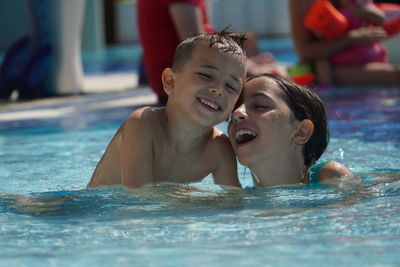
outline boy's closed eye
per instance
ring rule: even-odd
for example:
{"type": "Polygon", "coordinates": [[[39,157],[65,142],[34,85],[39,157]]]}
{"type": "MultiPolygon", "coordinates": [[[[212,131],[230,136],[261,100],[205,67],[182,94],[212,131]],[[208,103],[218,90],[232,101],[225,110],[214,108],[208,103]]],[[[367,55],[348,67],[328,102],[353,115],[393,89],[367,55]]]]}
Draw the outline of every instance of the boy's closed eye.
{"type": "Polygon", "coordinates": [[[213,76],[209,74],[202,72],[197,72],[197,73],[201,78],[209,80],[213,78],[213,76]]]}
{"type": "MultiPolygon", "coordinates": [[[[200,76],[203,79],[208,80],[212,80],[214,75],[210,74],[203,72],[196,72],[196,74],[200,76]]],[[[234,93],[238,93],[239,91],[239,89],[235,86],[230,83],[226,83],[226,85],[225,85],[228,91],[234,93]]]]}
{"type": "Polygon", "coordinates": [[[239,92],[239,89],[236,87],[228,83],[227,82],[226,86],[230,92],[237,93],[239,92]]]}

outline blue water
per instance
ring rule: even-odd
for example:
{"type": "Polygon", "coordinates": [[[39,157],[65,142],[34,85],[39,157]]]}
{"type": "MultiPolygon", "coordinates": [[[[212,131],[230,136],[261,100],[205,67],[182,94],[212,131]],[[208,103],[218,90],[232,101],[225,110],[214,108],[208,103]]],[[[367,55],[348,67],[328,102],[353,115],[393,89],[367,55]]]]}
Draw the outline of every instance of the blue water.
{"type": "MultiPolygon", "coordinates": [[[[87,104],[106,99],[121,99],[137,94],[133,91],[109,96],[88,97],[53,106],[74,108],[75,112],[48,119],[1,121],[0,129],[0,266],[261,266],[400,266],[400,88],[328,88],[318,91],[326,103],[331,134],[331,142],[323,158],[340,161],[362,177],[360,182],[338,181],[330,186],[325,185],[263,189],[252,189],[249,171],[240,166],[239,174],[244,190],[227,190],[213,184],[210,176],[199,183],[188,185],[165,185],[149,186],[139,190],[85,190],[86,186],[95,167],[106,146],[121,123],[135,107],[86,110],[87,104]]],[[[219,128],[226,130],[226,124],[220,124],[219,128]]]]}

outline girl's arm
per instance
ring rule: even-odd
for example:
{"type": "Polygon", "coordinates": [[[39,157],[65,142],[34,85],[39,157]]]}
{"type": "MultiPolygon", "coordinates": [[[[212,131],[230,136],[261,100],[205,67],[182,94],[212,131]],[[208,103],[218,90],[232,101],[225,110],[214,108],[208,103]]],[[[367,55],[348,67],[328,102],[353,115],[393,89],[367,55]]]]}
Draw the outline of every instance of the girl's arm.
{"type": "Polygon", "coordinates": [[[353,0],[355,3],[351,8],[354,13],[363,18],[378,26],[383,26],[385,19],[385,13],[380,9],[371,1],[367,0],[368,1],[362,0],[353,0]]]}
{"type": "Polygon", "coordinates": [[[338,162],[333,161],[329,161],[331,162],[328,162],[321,168],[319,180],[321,182],[324,180],[331,178],[351,177],[353,177],[353,173],[346,167],[342,164],[338,162]]]}

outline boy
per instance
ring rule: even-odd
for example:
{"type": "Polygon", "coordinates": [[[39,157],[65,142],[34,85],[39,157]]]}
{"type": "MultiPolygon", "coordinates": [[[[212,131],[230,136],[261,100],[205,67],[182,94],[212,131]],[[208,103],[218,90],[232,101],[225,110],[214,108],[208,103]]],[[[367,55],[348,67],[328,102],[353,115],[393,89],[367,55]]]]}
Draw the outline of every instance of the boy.
{"type": "Polygon", "coordinates": [[[187,183],[200,181],[209,174],[213,174],[214,180],[217,184],[240,187],[237,175],[236,159],[227,137],[214,126],[227,119],[233,108],[241,92],[246,73],[246,57],[241,46],[245,37],[223,29],[222,33],[204,34],[189,38],[184,41],[177,47],[172,68],[166,68],[161,75],[164,89],[168,96],[168,101],[165,108],[144,107],[133,112],[120,128],[112,140],[94,172],[88,187],[92,188],[105,185],[119,185],[136,188],[140,187],[146,184],[166,182],[187,183]]]}

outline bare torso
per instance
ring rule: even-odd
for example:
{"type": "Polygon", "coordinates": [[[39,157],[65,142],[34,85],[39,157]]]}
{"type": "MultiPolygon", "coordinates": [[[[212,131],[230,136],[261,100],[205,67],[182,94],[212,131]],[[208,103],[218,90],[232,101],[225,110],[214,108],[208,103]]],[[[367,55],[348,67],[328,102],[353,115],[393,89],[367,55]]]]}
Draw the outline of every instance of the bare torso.
{"type": "MultiPolygon", "coordinates": [[[[132,152],[128,157],[132,154],[132,158],[136,159],[134,164],[128,168],[132,167],[132,171],[129,171],[130,179],[141,180],[139,186],[146,183],[158,183],[165,182],[188,183],[200,181],[209,174],[214,172],[217,168],[224,156],[223,154],[229,142],[226,137],[219,130],[212,128],[204,134],[200,135],[196,142],[188,142],[188,145],[178,142],[168,134],[164,110],[162,109],[146,108],[138,111],[140,116],[144,121],[133,127],[129,126],[129,119],[122,125],[113,138],[94,172],[88,187],[106,186],[115,185],[127,185],[123,178],[123,172],[124,164],[130,164],[124,155],[123,148],[132,144],[141,144],[133,146],[132,152]],[[132,131],[140,126],[140,131],[132,131]],[[142,139],[133,141],[129,139],[138,139],[142,139]]],[[[138,184],[133,181],[134,187],[138,184]]]]}

